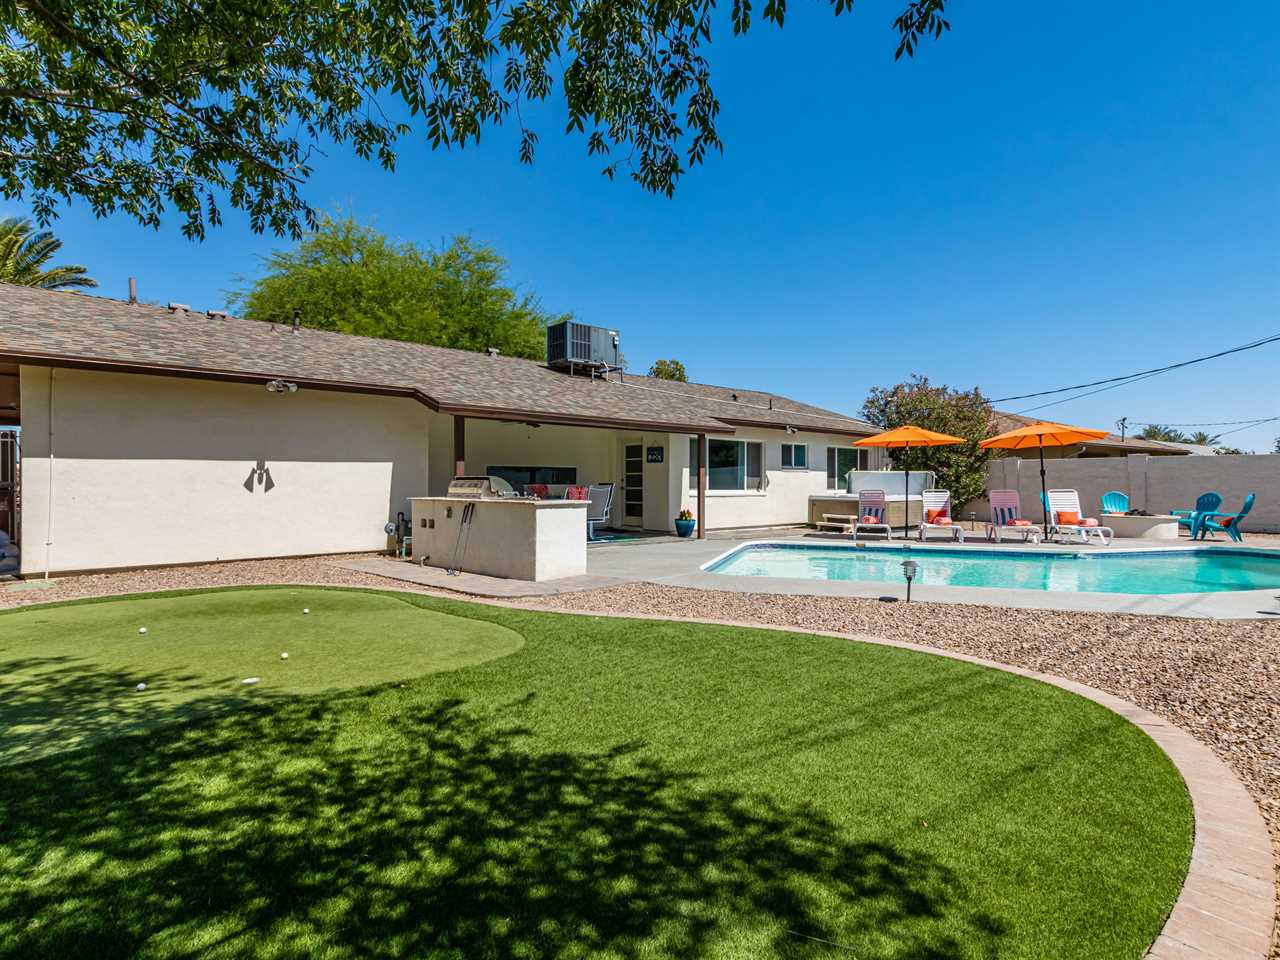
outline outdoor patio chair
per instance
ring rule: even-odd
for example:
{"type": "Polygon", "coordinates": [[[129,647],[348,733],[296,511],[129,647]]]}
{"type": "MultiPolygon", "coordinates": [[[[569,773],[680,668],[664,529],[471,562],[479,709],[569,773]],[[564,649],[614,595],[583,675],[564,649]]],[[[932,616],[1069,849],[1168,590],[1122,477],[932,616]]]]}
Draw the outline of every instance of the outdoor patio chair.
{"type": "Polygon", "coordinates": [[[1223,499],[1221,495],[1215,492],[1206,492],[1197,497],[1194,510],[1177,509],[1169,511],[1170,515],[1177,517],[1179,527],[1187,528],[1191,537],[1195,539],[1199,532],[1199,520],[1201,516],[1217,511],[1221,504],[1223,499]]]}
{"type": "Polygon", "coordinates": [[[1242,542],[1242,535],[1239,528],[1241,522],[1250,511],[1254,503],[1255,493],[1249,493],[1245,499],[1239,512],[1235,514],[1230,514],[1218,512],[1210,512],[1199,515],[1198,536],[1204,540],[1206,533],[1225,532],[1234,542],[1242,542]]]}
{"type": "Polygon", "coordinates": [[[1011,533],[1021,538],[1025,542],[1041,543],[1041,530],[1021,515],[1019,494],[1016,490],[1001,489],[989,491],[991,519],[986,528],[988,541],[1000,542],[1006,533],[1011,533]]]}
{"type": "Polygon", "coordinates": [[[1063,541],[1078,537],[1081,543],[1089,543],[1096,536],[1100,545],[1107,546],[1114,537],[1114,531],[1108,527],[1099,525],[1096,519],[1084,518],[1078,493],[1075,489],[1050,489],[1047,494],[1050,519],[1049,535],[1058,537],[1063,541]]]}
{"type": "Polygon", "coordinates": [[[922,492],[922,506],[923,514],[918,530],[918,540],[925,541],[928,531],[945,531],[954,541],[964,543],[964,530],[951,518],[950,494],[948,490],[938,489],[927,489],[922,492]]]}
{"type": "Polygon", "coordinates": [[[882,533],[889,540],[892,535],[892,528],[885,520],[886,506],[885,491],[877,489],[859,491],[859,504],[857,520],[853,525],[851,533],[856,538],[861,531],[882,533]]]}
{"type": "Polygon", "coordinates": [[[609,482],[600,484],[592,484],[589,488],[587,519],[587,538],[589,542],[596,539],[595,531],[596,525],[607,524],[610,518],[611,505],[614,491],[614,483],[609,482]]]}
{"type": "Polygon", "coordinates": [[[1128,495],[1119,491],[1108,491],[1102,495],[1100,503],[1103,514],[1127,514],[1130,508],[1128,495]]]}

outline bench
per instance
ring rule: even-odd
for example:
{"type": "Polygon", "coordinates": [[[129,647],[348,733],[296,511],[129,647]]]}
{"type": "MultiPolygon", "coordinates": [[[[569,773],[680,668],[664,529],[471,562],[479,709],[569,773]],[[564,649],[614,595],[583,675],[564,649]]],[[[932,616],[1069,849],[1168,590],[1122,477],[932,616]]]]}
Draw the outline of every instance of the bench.
{"type": "Polygon", "coordinates": [[[827,528],[834,528],[843,533],[850,533],[857,522],[858,518],[851,515],[831,514],[823,513],[823,521],[814,523],[815,527],[820,529],[827,528]]]}

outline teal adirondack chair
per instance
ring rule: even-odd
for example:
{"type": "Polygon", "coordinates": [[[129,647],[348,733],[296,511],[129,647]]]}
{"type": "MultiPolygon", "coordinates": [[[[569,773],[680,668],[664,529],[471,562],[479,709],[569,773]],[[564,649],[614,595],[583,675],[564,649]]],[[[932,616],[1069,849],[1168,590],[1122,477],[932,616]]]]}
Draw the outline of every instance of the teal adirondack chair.
{"type": "Polygon", "coordinates": [[[1199,535],[1202,540],[1208,532],[1226,532],[1231,539],[1236,542],[1242,542],[1242,536],[1239,529],[1240,523],[1250,511],[1254,503],[1255,493],[1250,493],[1245,499],[1242,507],[1238,513],[1232,514],[1213,512],[1200,516],[1199,535]]]}
{"type": "Polygon", "coordinates": [[[1207,513],[1211,513],[1218,510],[1222,502],[1222,496],[1215,492],[1202,493],[1197,499],[1194,510],[1171,510],[1170,514],[1177,517],[1179,526],[1188,528],[1192,539],[1196,538],[1199,532],[1199,517],[1207,513]]]}
{"type": "Polygon", "coordinates": [[[1121,491],[1108,491],[1101,496],[1101,509],[1104,514],[1126,514],[1129,509],[1129,496],[1121,491]]]}

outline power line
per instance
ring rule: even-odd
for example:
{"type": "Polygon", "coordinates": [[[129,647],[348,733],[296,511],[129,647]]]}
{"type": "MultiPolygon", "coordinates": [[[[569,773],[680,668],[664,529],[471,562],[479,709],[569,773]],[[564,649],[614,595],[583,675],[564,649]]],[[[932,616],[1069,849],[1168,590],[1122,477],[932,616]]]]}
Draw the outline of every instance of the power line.
{"type": "Polygon", "coordinates": [[[1243,424],[1247,425],[1266,422],[1278,418],[1272,417],[1242,420],[1196,423],[1173,423],[1162,421],[1145,422],[1141,421],[1130,421],[1131,423],[1141,426],[1195,427],[1220,426],[1229,426],[1243,424]]]}
{"type": "MultiPolygon", "coordinates": [[[[1022,414],[1058,405],[1135,383],[1157,376],[1159,372],[1153,372],[1143,375],[1138,375],[1131,379],[1101,387],[1100,388],[1057,400],[1051,401],[1018,411],[1017,413],[1022,414]]],[[[1053,393],[1060,391],[1049,391],[1053,393]]]]}
{"type": "Polygon", "coordinates": [[[1246,344],[1190,360],[1138,372],[1133,374],[1105,379],[1061,388],[995,399],[991,403],[1001,403],[1069,392],[1109,384],[1121,385],[1125,382],[1135,381],[1195,364],[1252,349],[1272,343],[1280,341],[1280,334],[1274,334],[1246,344]]]}
{"type": "Polygon", "coordinates": [[[1221,439],[1221,437],[1242,431],[1264,423],[1280,421],[1280,415],[1262,420],[1253,422],[1245,426],[1226,431],[1218,435],[1216,439],[1221,439]]]}

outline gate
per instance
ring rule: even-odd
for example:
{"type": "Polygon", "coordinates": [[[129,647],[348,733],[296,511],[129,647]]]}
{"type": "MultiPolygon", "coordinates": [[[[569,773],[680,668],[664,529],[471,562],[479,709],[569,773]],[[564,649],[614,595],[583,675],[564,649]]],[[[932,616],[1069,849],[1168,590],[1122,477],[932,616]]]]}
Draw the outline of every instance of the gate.
{"type": "Polygon", "coordinates": [[[16,430],[0,429],[0,532],[7,534],[10,540],[16,542],[19,534],[18,523],[18,511],[20,502],[19,485],[19,434],[16,430]]]}

